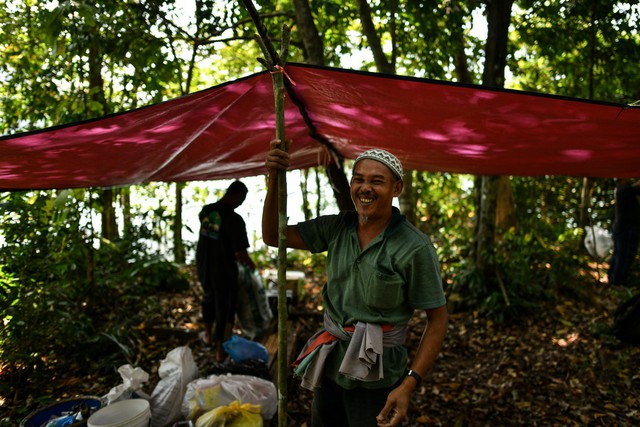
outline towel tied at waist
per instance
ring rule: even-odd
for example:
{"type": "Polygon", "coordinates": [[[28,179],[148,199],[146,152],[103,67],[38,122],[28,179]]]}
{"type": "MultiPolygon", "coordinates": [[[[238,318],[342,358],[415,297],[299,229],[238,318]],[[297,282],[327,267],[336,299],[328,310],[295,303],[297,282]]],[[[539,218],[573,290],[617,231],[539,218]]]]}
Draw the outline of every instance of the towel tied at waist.
{"type": "Polygon", "coordinates": [[[297,359],[291,364],[295,367],[294,373],[302,378],[301,385],[305,388],[312,390],[321,385],[325,362],[328,356],[339,340],[350,342],[339,369],[340,373],[352,379],[367,382],[372,382],[384,378],[383,369],[383,347],[395,347],[406,343],[407,325],[396,327],[392,325],[383,325],[361,322],[343,328],[334,321],[325,310],[323,322],[324,327],[308,340],[297,359]]]}

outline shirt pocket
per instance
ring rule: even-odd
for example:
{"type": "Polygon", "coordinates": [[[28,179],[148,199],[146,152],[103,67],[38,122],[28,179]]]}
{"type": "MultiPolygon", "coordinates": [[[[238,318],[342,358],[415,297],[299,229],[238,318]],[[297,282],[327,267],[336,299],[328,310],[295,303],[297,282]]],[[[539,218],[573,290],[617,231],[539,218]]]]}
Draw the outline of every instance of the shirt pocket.
{"type": "Polygon", "coordinates": [[[404,281],[400,275],[396,273],[388,273],[375,269],[370,276],[366,288],[366,301],[367,306],[377,309],[391,309],[397,307],[403,302],[404,286],[404,281]]]}

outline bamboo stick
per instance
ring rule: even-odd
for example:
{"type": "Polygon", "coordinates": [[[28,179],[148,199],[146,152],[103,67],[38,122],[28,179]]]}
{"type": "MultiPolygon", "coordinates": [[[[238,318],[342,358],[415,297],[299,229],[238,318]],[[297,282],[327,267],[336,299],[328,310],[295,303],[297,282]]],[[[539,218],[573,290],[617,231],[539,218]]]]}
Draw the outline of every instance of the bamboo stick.
{"type": "MultiPolygon", "coordinates": [[[[288,397],[287,392],[288,372],[289,368],[287,359],[288,317],[286,293],[287,282],[286,275],[287,261],[286,257],[287,243],[287,190],[286,171],[278,171],[278,249],[278,271],[277,278],[278,300],[277,304],[278,318],[278,348],[277,352],[278,364],[278,427],[286,427],[288,418],[287,413],[288,397]]],[[[271,73],[274,91],[276,132],[276,137],[280,142],[279,148],[287,150],[284,115],[285,107],[284,62],[288,53],[291,31],[289,27],[284,24],[282,29],[281,52],[280,57],[271,43],[265,28],[251,0],[242,0],[256,26],[258,33],[255,38],[263,52],[264,58],[257,59],[271,73]]]]}

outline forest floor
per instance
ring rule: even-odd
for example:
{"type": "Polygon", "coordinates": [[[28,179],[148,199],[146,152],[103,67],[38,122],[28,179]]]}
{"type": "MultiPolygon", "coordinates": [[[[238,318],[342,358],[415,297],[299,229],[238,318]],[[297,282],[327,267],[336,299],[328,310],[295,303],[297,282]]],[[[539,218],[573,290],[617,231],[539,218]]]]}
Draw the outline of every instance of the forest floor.
{"type": "MultiPolygon", "coordinates": [[[[435,365],[414,395],[408,426],[640,426],[640,346],[633,347],[622,344],[611,335],[612,313],[629,292],[593,280],[560,301],[542,307],[539,313],[516,323],[496,323],[473,311],[451,313],[448,334],[442,351],[435,365]]],[[[151,378],[142,389],[150,395],[158,381],[158,368],[168,352],[178,346],[189,345],[202,376],[221,369],[213,360],[213,352],[198,343],[200,291],[195,283],[187,293],[162,295],[163,324],[144,325],[148,338],[140,343],[134,366],[142,368],[151,378]]],[[[83,395],[102,396],[121,382],[119,375],[101,373],[86,366],[76,366],[51,378],[31,381],[30,402],[5,402],[0,407],[5,414],[23,414],[27,407],[37,407],[37,392],[61,398],[83,395]]],[[[295,338],[299,345],[319,327],[320,319],[314,309],[318,302],[319,284],[307,283],[303,301],[296,306],[290,317],[297,333],[295,338]]],[[[312,393],[301,388],[298,381],[290,376],[288,388],[288,426],[308,427],[312,393]]],[[[419,313],[412,320],[408,345],[416,349],[425,320],[419,313]]],[[[0,424],[17,426],[20,418],[15,418],[13,423],[0,424]]]]}

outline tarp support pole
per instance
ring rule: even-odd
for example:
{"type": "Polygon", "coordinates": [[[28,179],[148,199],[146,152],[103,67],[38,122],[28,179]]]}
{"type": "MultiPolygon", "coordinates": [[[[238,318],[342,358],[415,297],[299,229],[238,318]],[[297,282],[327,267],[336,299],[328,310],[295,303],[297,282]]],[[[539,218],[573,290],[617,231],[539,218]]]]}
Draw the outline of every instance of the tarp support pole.
{"type": "MultiPolygon", "coordinates": [[[[277,277],[278,293],[278,355],[278,427],[287,427],[287,387],[289,366],[287,354],[288,342],[288,318],[286,289],[287,285],[286,275],[287,269],[287,188],[286,171],[280,170],[278,174],[278,231],[279,235],[278,242],[278,273],[277,277]]],[[[274,88],[276,123],[276,138],[281,141],[281,148],[286,150],[284,116],[284,72],[272,72],[274,88]]],[[[282,33],[291,31],[285,26],[282,33]]]]}
{"type": "MultiPolygon", "coordinates": [[[[288,317],[286,292],[287,288],[286,274],[287,268],[287,188],[286,171],[280,170],[277,175],[278,179],[277,187],[278,197],[278,265],[277,282],[278,298],[277,302],[278,322],[278,346],[277,355],[278,381],[278,427],[286,427],[288,418],[287,413],[287,388],[289,367],[287,354],[288,340],[288,317]]],[[[281,52],[279,56],[270,40],[257,11],[251,0],[243,0],[256,26],[258,33],[255,37],[265,57],[258,59],[271,74],[273,82],[275,106],[276,138],[280,141],[279,149],[288,150],[285,138],[285,121],[284,117],[285,107],[284,65],[288,52],[291,30],[288,26],[283,25],[282,30],[281,52]]]]}

